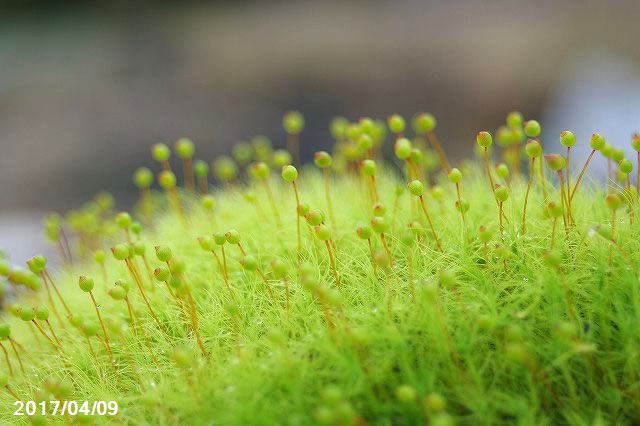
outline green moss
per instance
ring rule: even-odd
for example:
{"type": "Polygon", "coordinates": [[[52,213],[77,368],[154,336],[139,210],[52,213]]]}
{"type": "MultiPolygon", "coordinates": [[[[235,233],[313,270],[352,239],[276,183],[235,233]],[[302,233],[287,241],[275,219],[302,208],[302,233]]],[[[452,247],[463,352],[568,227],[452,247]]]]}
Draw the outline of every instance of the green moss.
{"type": "MultiPolygon", "coordinates": [[[[638,410],[640,292],[637,264],[639,259],[638,224],[619,211],[614,228],[603,190],[583,185],[571,201],[574,224],[562,231],[562,212],[549,216],[545,203],[561,204],[557,181],[547,181],[548,200],[536,182],[528,196],[527,234],[521,235],[522,211],[528,179],[514,170],[498,206],[481,163],[459,163],[454,185],[444,172],[417,171],[431,177],[411,184],[411,192],[401,190],[410,179],[378,161],[376,176],[377,200],[373,203],[368,179],[336,164],[346,161],[338,156],[330,183],[334,217],[326,225],[301,221],[301,247],[298,251],[297,212],[293,190],[277,173],[261,173],[271,191],[263,191],[264,182],[238,183],[232,173],[220,173],[226,186],[206,196],[183,190],[179,195],[186,221],[160,192],[144,200],[137,215],[146,229],[133,236],[116,227],[114,211],[93,211],[77,228],[78,235],[89,237],[83,260],[56,271],[53,278],[73,316],[70,322],[54,294],[55,311],[50,319],[62,344],[60,354],[42,337],[36,342],[28,324],[4,314],[13,338],[23,346],[25,370],[9,378],[9,388],[23,400],[56,398],[63,383],[69,400],[116,400],[121,410],[114,422],[129,424],[351,424],[403,424],[590,423],[594,421],[631,423],[640,421],[638,410]],[[94,277],[94,292],[106,329],[115,365],[110,365],[92,300],[78,288],[78,276],[94,277]],[[91,255],[99,247],[109,254],[111,246],[130,255],[94,262],[91,255]],[[456,209],[458,183],[468,207],[463,218],[456,209]],[[150,305],[146,304],[126,263],[133,264],[150,305]],[[419,201],[427,205],[434,225],[432,234],[419,201]],[[130,237],[148,250],[127,250],[130,237]],[[195,329],[200,334],[207,356],[197,345],[195,329]],[[273,201],[280,216],[266,214],[273,201]],[[132,282],[127,292],[115,282],[132,282]]],[[[295,180],[301,199],[322,223],[327,210],[323,170],[305,165],[295,180]]],[[[23,305],[49,304],[45,290],[23,292],[23,305]]],[[[13,396],[3,391],[0,402],[11,408],[13,396]]],[[[3,423],[16,422],[7,408],[0,417],[3,423]]]]}

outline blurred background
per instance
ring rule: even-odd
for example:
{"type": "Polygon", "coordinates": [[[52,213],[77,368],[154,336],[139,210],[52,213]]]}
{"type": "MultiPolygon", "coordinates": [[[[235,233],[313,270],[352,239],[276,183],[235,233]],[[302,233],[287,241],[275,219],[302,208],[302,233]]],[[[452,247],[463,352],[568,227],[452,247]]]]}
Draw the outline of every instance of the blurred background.
{"type": "Polygon", "coordinates": [[[13,0],[0,3],[0,245],[16,263],[46,248],[40,225],[44,211],[76,208],[102,188],[115,194],[121,208],[126,208],[135,195],[130,173],[140,165],[154,166],[148,151],[153,142],[170,144],[183,135],[197,143],[196,157],[208,160],[229,150],[231,145],[259,133],[269,136],[277,148],[286,145],[280,121],[284,111],[294,108],[304,113],[308,124],[302,138],[302,158],[309,160],[313,151],[329,147],[328,121],[337,114],[354,120],[361,116],[385,117],[395,111],[409,117],[416,111],[430,111],[439,119],[438,133],[451,159],[469,156],[478,129],[496,129],[511,109],[542,121],[544,146],[554,145],[561,129],[573,129],[583,147],[592,131],[601,131],[614,146],[628,146],[631,133],[640,127],[640,1],[498,1],[410,0],[380,1],[348,0],[312,2],[260,1],[55,1],[13,0]]]}

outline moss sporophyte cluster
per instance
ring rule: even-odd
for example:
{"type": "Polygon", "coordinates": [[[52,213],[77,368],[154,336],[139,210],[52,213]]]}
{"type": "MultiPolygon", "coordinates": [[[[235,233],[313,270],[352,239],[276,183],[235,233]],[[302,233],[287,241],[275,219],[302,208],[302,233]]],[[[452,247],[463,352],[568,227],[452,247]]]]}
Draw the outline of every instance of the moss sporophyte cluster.
{"type": "MultiPolygon", "coordinates": [[[[12,287],[0,328],[2,423],[233,424],[601,424],[640,423],[640,249],[637,187],[629,179],[639,159],[628,159],[596,132],[588,141],[578,141],[570,131],[560,133],[565,152],[546,152],[539,123],[512,112],[494,136],[482,130],[469,145],[479,158],[453,167],[436,135],[436,119],[428,113],[416,114],[408,127],[402,117],[393,114],[386,122],[365,118],[352,122],[337,117],[329,128],[335,140],[332,152],[318,151],[310,164],[301,167],[298,145],[304,143],[302,114],[290,111],[283,119],[289,150],[273,150],[267,138],[258,137],[210,163],[195,159],[194,143],[184,138],[175,143],[176,162],[169,147],[157,144],[151,150],[158,167],[138,169],[132,177],[141,197],[133,213],[116,212],[114,199],[104,192],[78,210],[45,218],[46,236],[59,248],[62,267],[51,268],[43,256],[34,256],[23,270],[0,260],[3,288],[12,287]],[[118,415],[12,416],[14,401],[118,401],[118,415]],[[610,178],[605,184],[589,181],[589,163],[598,155],[609,162],[610,178]],[[572,156],[575,143],[591,144],[588,159],[572,156]],[[384,163],[381,154],[385,143],[393,145],[394,160],[384,163]]],[[[640,152],[640,135],[630,142],[640,152]]]]}

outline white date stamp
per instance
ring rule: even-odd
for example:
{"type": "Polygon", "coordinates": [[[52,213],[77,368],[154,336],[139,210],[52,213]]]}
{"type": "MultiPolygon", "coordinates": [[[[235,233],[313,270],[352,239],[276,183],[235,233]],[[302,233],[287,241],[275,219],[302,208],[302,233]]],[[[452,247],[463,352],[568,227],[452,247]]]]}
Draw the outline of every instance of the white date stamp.
{"type": "Polygon", "coordinates": [[[32,416],[36,415],[51,416],[115,416],[118,412],[118,403],[115,401],[82,401],[68,400],[30,401],[22,401],[18,400],[13,403],[15,410],[13,416],[32,416]]]}

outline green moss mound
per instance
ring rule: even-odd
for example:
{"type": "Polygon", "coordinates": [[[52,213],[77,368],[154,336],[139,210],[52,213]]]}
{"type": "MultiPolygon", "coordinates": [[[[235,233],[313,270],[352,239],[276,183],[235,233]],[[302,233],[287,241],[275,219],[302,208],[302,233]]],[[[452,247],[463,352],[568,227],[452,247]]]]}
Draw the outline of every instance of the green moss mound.
{"type": "MultiPolygon", "coordinates": [[[[13,311],[45,304],[51,311],[50,323],[60,344],[48,341],[30,321],[4,314],[24,366],[23,372],[7,338],[3,342],[14,370],[2,395],[2,424],[30,421],[47,423],[188,424],[552,424],[633,423],[639,421],[639,339],[640,289],[638,279],[638,218],[631,224],[635,197],[612,213],[611,193],[625,200],[618,187],[600,189],[588,184],[576,192],[569,219],[567,209],[553,220],[547,202],[562,203],[558,182],[548,176],[544,192],[539,180],[533,181],[528,199],[527,230],[522,234],[522,216],[528,178],[515,172],[504,181],[492,171],[493,182],[507,189],[507,199],[499,207],[481,161],[461,164],[460,194],[469,207],[462,222],[455,185],[442,173],[432,173],[420,166],[418,178],[425,182],[424,204],[433,224],[432,230],[418,197],[405,190],[409,178],[396,168],[383,167],[379,160],[374,180],[348,169],[328,174],[332,209],[328,208],[322,171],[310,165],[300,170],[296,183],[301,203],[308,203],[313,213],[306,218],[298,215],[293,187],[274,171],[269,178],[231,184],[211,192],[214,200],[180,189],[145,197],[135,217],[144,225],[118,229],[109,200],[94,202],[67,222],[75,226],[85,258],[50,274],[74,317],[68,318],[50,282],[23,291],[13,311]],[[118,401],[119,411],[116,417],[81,416],[12,417],[14,395],[23,400],[118,401]],[[93,293],[109,339],[110,357],[91,297],[77,286],[80,275],[94,279],[93,293]],[[135,241],[139,253],[128,260],[134,273],[107,249],[135,241]],[[125,301],[112,297],[116,280],[127,280],[131,312],[125,301]],[[217,246],[213,234],[238,231],[242,249],[230,242],[217,246]],[[172,258],[168,264],[157,259],[155,246],[171,248],[172,258]],[[105,249],[104,269],[90,258],[91,249],[105,249]],[[155,268],[171,269],[166,283],[155,279],[155,268]],[[325,225],[311,226],[315,208],[325,225]],[[443,249],[437,248],[434,230],[443,249]],[[298,250],[298,217],[301,246],[298,250]]],[[[45,322],[36,320],[50,339],[54,336],[45,322]]]]}

